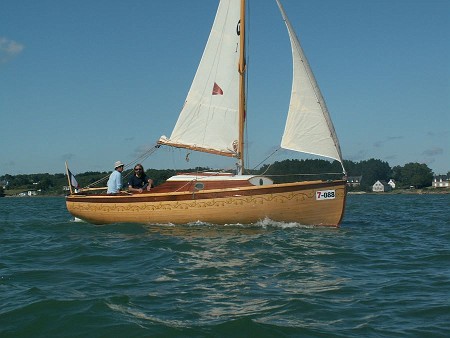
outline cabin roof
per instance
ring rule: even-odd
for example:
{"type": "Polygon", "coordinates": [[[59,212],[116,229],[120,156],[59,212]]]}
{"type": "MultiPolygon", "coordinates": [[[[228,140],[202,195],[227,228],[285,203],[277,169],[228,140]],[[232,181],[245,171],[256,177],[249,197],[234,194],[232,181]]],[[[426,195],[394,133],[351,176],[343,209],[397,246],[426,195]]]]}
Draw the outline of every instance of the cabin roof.
{"type": "Polygon", "coordinates": [[[209,181],[213,181],[234,180],[248,180],[254,177],[258,177],[258,175],[213,175],[193,174],[181,174],[173,176],[166,180],[169,181],[190,181],[194,180],[209,181]]]}

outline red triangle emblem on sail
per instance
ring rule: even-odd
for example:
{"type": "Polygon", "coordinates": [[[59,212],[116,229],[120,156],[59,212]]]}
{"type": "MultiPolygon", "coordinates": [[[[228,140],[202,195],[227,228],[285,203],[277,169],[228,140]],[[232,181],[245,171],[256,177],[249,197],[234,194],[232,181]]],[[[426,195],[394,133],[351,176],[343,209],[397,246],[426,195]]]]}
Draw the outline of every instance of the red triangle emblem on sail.
{"type": "Polygon", "coordinates": [[[214,83],[213,89],[212,91],[212,95],[223,95],[223,91],[217,83],[214,83]]]}

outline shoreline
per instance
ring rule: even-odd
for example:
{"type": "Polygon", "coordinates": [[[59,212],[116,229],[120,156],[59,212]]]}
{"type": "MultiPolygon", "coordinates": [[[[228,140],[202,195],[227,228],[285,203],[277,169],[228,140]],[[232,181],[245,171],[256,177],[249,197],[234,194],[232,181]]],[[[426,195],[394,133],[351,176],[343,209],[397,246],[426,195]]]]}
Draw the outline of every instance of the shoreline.
{"type": "Polygon", "coordinates": [[[441,195],[450,194],[450,189],[446,188],[442,188],[444,189],[405,189],[394,190],[386,192],[376,192],[354,191],[350,191],[346,193],[349,195],[360,195],[364,194],[377,195],[441,195]]]}

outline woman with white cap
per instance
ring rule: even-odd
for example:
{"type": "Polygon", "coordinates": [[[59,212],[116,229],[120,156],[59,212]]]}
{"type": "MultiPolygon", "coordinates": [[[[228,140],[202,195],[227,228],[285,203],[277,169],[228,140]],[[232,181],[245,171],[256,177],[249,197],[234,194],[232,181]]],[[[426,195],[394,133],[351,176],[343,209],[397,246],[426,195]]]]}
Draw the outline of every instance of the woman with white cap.
{"type": "Polygon", "coordinates": [[[124,164],[120,161],[116,161],[115,164],[114,169],[115,169],[111,174],[107,183],[107,194],[114,194],[119,192],[122,187],[122,176],[121,174],[124,168],[124,164]]]}

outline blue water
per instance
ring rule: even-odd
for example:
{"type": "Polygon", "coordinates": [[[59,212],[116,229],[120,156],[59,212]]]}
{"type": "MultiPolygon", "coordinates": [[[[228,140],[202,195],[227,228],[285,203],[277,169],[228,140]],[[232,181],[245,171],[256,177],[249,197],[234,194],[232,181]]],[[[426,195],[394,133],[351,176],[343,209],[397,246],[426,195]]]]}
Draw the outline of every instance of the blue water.
{"type": "Polygon", "coordinates": [[[207,224],[192,224],[183,226],[123,224],[96,226],[81,222],[74,222],[66,210],[64,198],[0,198],[0,337],[339,337],[450,337],[450,195],[349,195],[345,219],[339,229],[266,222],[248,226],[231,225],[223,227],[207,224]]]}

